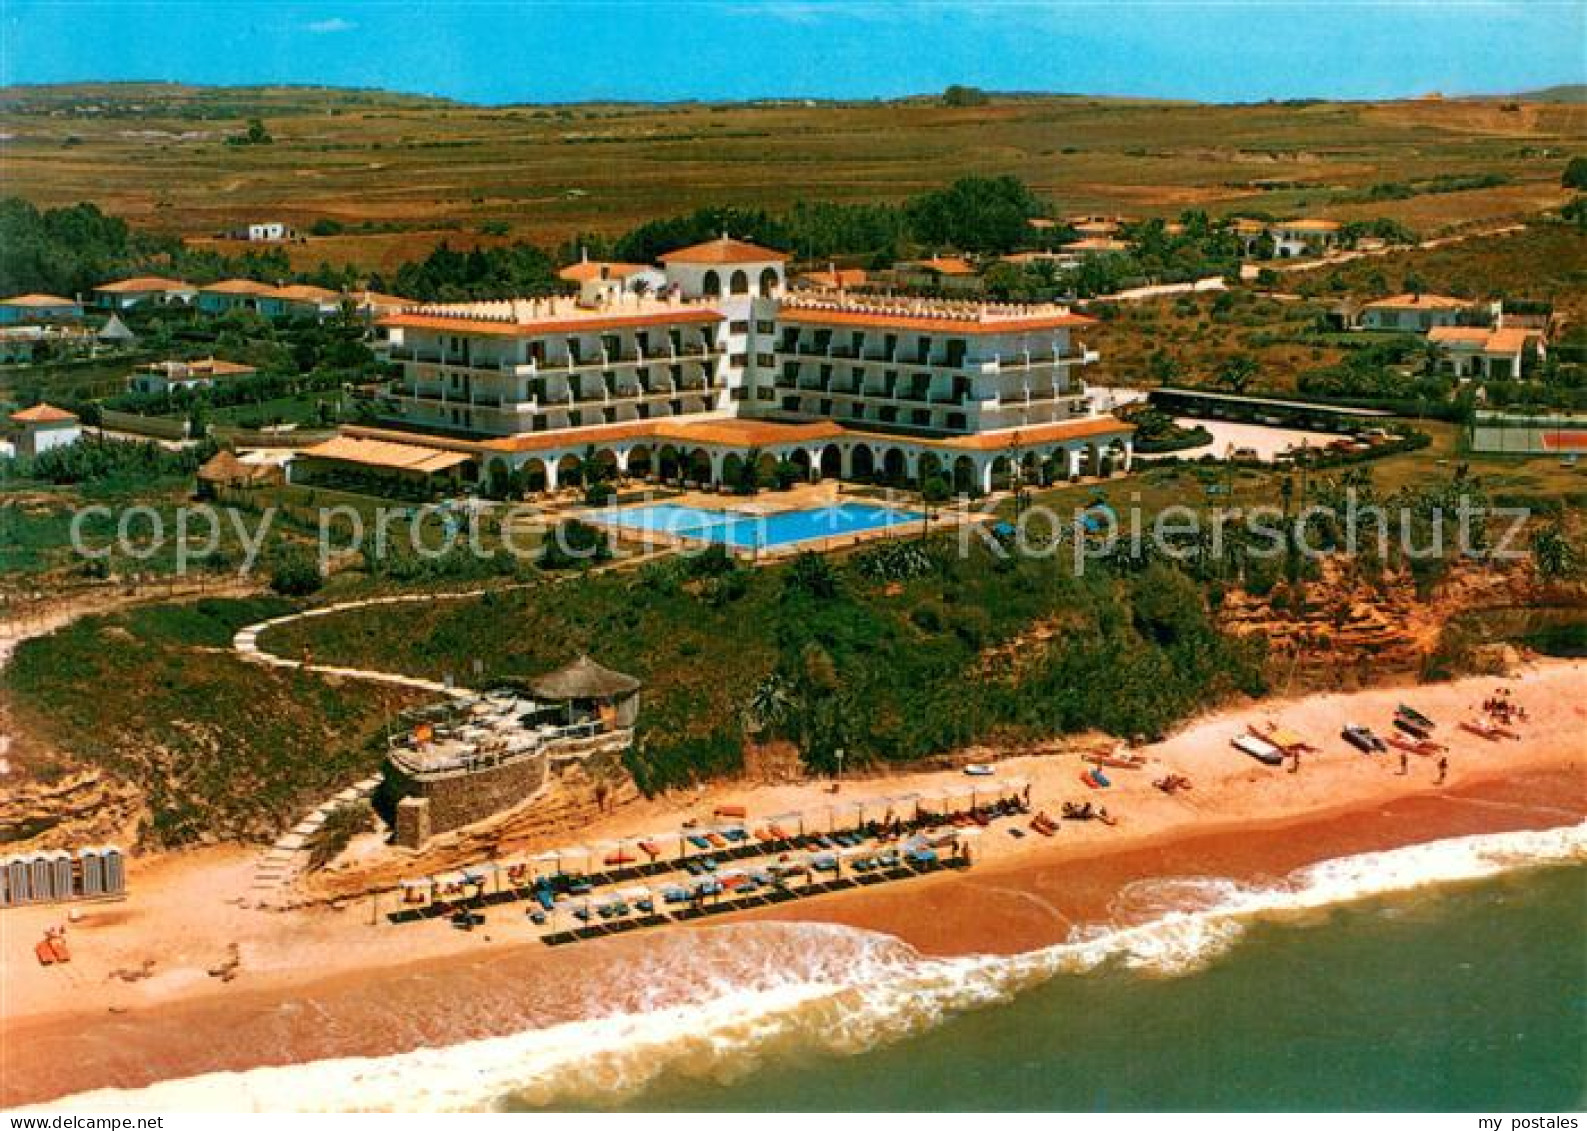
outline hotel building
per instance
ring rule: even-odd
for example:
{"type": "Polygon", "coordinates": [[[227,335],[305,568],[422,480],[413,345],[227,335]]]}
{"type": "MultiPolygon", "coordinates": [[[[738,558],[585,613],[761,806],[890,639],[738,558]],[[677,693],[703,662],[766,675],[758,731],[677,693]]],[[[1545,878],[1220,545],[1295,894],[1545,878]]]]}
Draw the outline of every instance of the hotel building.
{"type": "Polygon", "coordinates": [[[1073,335],[1094,322],[1059,305],[999,306],[976,302],[788,294],[784,254],[725,237],[663,255],[653,286],[634,287],[635,265],[579,264],[577,297],[412,307],[379,320],[401,373],[378,397],[379,426],[344,428],[350,436],[470,454],[475,477],[521,471],[532,487],[554,489],[590,450],[625,474],[674,476],[712,484],[749,454],[796,463],[811,477],[917,479],[939,474],[965,487],[992,488],[1017,460],[1030,476],[1066,475],[1129,462],[1132,426],[1094,410],[1079,372],[1098,357],[1073,335]]]}

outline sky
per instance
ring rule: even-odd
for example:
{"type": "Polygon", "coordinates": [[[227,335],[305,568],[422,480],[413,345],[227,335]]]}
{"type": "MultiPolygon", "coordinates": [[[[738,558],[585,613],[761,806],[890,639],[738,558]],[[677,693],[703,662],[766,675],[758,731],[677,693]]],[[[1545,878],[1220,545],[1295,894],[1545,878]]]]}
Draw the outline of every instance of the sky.
{"type": "Polygon", "coordinates": [[[0,84],[103,80],[164,80],[203,84],[298,83],[382,88],[483,103],[784,97],[867,98],[934,92],[954,82],[993,90],[1135,95],[1225,101],[1307,97],[1378,98],[1429,93],[1501,93],[1587,81],[1587,0],[1273,0],[1090,0],[666,0],[346,0],[309,3],[287,0],[0,0],[0,84]]]}

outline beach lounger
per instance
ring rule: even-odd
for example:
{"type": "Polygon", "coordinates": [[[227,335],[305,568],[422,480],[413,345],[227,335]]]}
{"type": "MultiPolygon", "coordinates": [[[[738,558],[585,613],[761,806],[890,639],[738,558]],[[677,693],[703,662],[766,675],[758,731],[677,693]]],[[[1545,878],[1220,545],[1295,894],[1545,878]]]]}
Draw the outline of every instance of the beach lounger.
{"type": "Polygon", "coordinates": [[[638,842],[638,847],[652,860],[657,859],[661,854],[661,849],[655,842],[648,840],[642,840],[638,842]]]}
{"type": "Polygon", "coordinates": [[[691,834],[686,838],[688,843],[697,849],[703,851],[711,849],[711,842],[702,836],[691,834]]]}
{"type": "Polygon", "coordinates": [[[715,808],[715,816],[718,818],[736,818],[740,819],[744,818],[747,814],[746,808],[741,805],[720,805],[715,808]]]}

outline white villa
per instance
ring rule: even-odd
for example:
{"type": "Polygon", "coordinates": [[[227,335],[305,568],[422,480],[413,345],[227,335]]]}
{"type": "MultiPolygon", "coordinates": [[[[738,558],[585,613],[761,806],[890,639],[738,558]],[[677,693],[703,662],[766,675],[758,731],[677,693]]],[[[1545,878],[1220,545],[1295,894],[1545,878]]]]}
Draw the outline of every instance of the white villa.
{"type": "Polygon", "coordinates": [[[184,281],[154,276],[128,278],[103,284],[93,289],[93,303],[104,309],[124,311],[141,306],[172,305],[190,306],[197,300],[198,287],[184,281]]]}
{"type": "Polygon", "coordinates": [[[16,455],[23,458],[31,458],[55,448],[71,445],[80,440],[81,432],[79,418],[74,414],[43,402],[10,414],[9,418],[12,434],[12,445],[16,455]]]}
{"type": "Polygon", "coordinates": [[[213,386],[217,381],[255,375],[258,370],[254,367],[209,357],[190,361],[171,360],[149,363],[138,367],[129,379],[129,388],[135,392],[154,394],[175,390],[187,390],[213,386]]]}
{"type": "MultiPolygon", "coordinates": [[[[402,374],[380,396],[383,425],[345,427],[344,436],[421,449],[392,469],[452,465],[440,453],[465,453],[464,479],[521,472],[531,489],[557,489],[590,450],[626,475],[675,477],[706,485],[720,483],[753,450],[762,460],[790,460],[811,477],[919,479],[938,474],[963,486],[988,489],[1018,460],[1031,475],[1070,474],[1128,464],[1133,426],[1094,410],[1079,372],[1098,357],[1070,335],[1093,322],[1061,305],[1000,306],[978,302],[788,294],[784,254],[725,237],[662,255],[661,287],[642,294],[620,286],[596,286],[577,297],[414,307],[380,320],[402,374]]],[[[632,275],[593,267],[581,287],[632,275]]],[[[328,445],[304,452],[321,468],[338,454],[328,445]]]]}
{"type": "Polygon", "coordinates": [[[1438,349],[1443,361],[1455,376],[1463,378],[1521,378],[1527,364],[1544,357],[1544,336],[1541,330],[1527,327],[1502,325],[1498,328],[1451,326],[1437,326],[1428,332],[1427,341],[1438,349]]]}
{"type": "Polygon", "coordinates": [[[1448,296],[1420,293],[1407,293],[1367,302],[1360,310],[1357,325],[1367,330],[1402,331],[1424,333],[1436,327],[1457,325],[1495,318],[1499,313],[1497,304],[1487,307],[1475,301],[1448,296]]]}

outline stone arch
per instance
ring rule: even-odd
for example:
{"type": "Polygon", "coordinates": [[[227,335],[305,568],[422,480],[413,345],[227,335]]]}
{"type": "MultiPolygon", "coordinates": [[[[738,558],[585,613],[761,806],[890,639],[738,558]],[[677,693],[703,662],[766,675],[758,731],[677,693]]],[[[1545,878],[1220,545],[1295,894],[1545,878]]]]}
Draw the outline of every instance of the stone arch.
{"type": "Polygon", "coordinates": [[[710,484],[714,483],[713,464],[710,453],[705,448],[696,448],[689,452],[683,461],[684,477],[688,480],[702,484],[710,484]]]}
{"type": "Polygon", "coordinates": [[[882,462],[882,476],[885,481],[891,483],[902,483],[907,477],[907,460],[903,449],[896,447],[890,447],[884,451],[882,462]]]}
{"type": "Polygon", "coordinates": [[[556,460],[556,480],[559,487],[578,487],[584,484],[584,471],[582,461],[579,455],[573,453],[569,453],[556,460]]]}
{"type": "Polygon", "coordinates": [[[702,291],[705,296],[718,297],[723,292],[719,274],[714,270],[707,270],[702,279],[702,291]]]}
{"type": "Polygon", "coordinates": [[[663,481],[669,481],[679,479],[682,471],[682,458],[678,449],[669,443],[660,447],[656,454],[656,469],[658,477],[663,481]]]}
{"type": "Polygon", "coordinates": [[[1099,475],[1108,476],[1126,469],[1128,461],[1128,454],[1124,443],[1116,438],[1102,448],[1100,454],[1099,475]]]}
{"type": "Polygon", "coordinates": [[[968,493],[979,489],[980,485],[977,480],[975,461],[969,455],[961,455],[955,459],[952,468],[952,486],[956,493],[968,493]]]}
{"type": "Polygon", "coordinates": [[[723,482],[733,489],[738,489],[743,481],[744,471],[744,459],[738,452],[730,452],[724,458],[722,464],[722,476],[723,482]]]}
{"type": "Polygon", "coordinates": [[[736,295],[748,294],[750,286],[748,274],[743,270],[737,269],[731,273],[729,284],[729,290],[731,294],[736,295]]]}
{"type": "Polygon", "coordinates": [[[595,477],[609,483],[619,477],[620,462],[615,451],[609,448],[600,448],[593,454],[592,461],[595,466],[595,477]]]}
{"type": "Polygon", "coordinates": [[[630,448],[628,454],[628,477],[636,479],[649,479],[655,474],[655,457],[650,445],[638,444],[630,448]]]}
{"type": "Polygon", "coordinates": [[[776,268],[772,267],[766,267],[761,271],[759,279],[759,292],[762,297],[773,297],[777,292],[781,284],[781,278],[776,268]]]}
{"type": "Polygon", "coordinates": [[[520,470],[525,491],[538,493],[546,490],[548,483],[548,466],[546,461],[539,457],[531,457],[525,461],[520,470]]]}
{"type": "Polygon", "coordinates": [[[508,460],[502,457],[493,457],[487,460],[483,469],[482,481],[493,489],[498,490],[505,494],[513,470],[508,460]]]}
{"type": "Polygon", "coordinates": [[[1084,469],[1086,474],[1095,477],[1100,477],[1102,473],[1102,445],[1095,443],[1087,443],[1084,449],[1084,469]]]}
{"type": "Polygon", "coordinates": [[[1029,487],[1041,485],[1045,482],[1041,458],[1034,449],[1025,451],[1019,458],[1020,476],[1022,485],[1029,487]]]}
{"type": "Polygon", "coordinates": [[[991,461],[989,469],[990,490],[1001,490],[1008,489],[1012,482],[1014,462],[1009,456],[1000,454],[991,461]]]}
{"type": "Polygon", "coordinates": [[[855,445],[851,452],[851,464],[850,477],[856,480],[868,479],[874,475],[876,470],[876,461],[874,452],[867,444],[861,443],[855,445]]]}
{"type": "Polygon", "coordinates": [[[800,470],[802,478],[807,481],[814,477],[814,471],[811,453],[803,448],[796,448],[787,455],[788,460],[800,470]]]}
{"type": "Polygon", "coordinates": [[[841,478],[843,461],[841,449],[835,444],[829,444],[821,450],[819,458],[819,471],[822,478],[841,478]]]}

